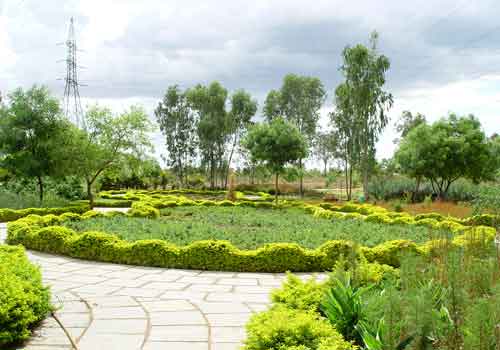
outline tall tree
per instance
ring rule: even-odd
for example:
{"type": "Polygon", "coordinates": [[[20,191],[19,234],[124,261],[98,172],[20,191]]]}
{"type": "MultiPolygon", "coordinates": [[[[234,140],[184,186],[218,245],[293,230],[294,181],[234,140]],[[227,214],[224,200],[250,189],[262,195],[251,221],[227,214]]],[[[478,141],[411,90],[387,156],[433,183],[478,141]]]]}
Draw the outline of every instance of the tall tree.
{"type": "Polygon", "coordinates": [[[328,163],[333,159],[337,158],[338,154],[339,142],[338,135],[333,131],[328,132],[318,132],[315,138],[314,143],[314,150],[317,158],[323,162],[323,172],[326,177],[328,169],[328,163]]]}
{"type": "Polygon", "coordinates": [[[229,171],[235,150],[242,136],[251,124],[251,120],[257,110],[257,100],[252,99],[251,95],[243,90],[237,90],[231,97],[231,109],[229,113],[230,117],[229,122],[229,130],[232,134],[232,138],[233,138],[228,158],[225,182],[225,186],[228,180],[229,171]]]}
{"type": "Polygon", "coordinates": [[[275,201],[278,202],[279,186],[278,188],[279,175],[285,170],[285,166],[290,163],[307,156],[307,144],[305,139],[296,126],[279,117],[267,123],[259,123],[252,127],[243,142],[244,146],[248,149],[254,161],[260,161],[265,163],[267,167],[273,171],[275,175],[275,201]]]}
{"type": "Polygon", "coordinates": [[[185,185],[187,181],[187,170],[191,164],[192,159],[195,155],[197,141],[196,134],[196,121],[195,114],[191,109],[185,93],[182,92],[177,85],[170,86],[155,111],[155,115],[161,131],[165,137],[167,152],[168,152],[167,163],[178,177],[181,184],[185,185]]]}
{"type": "MultiPolygon", "coordinates": [[[[284,77],[282,86],[279,91],[274,90],[270,91],[265,101],[263,110],[264,114],[268,120],[278,117],[282,117],[296,126],[301,134],[305,136],[308,142],[312,143],[316,134],[317,123],[320,117],[320,109],[324,101],[326,94],[323,84],[318,78],[289,74],[284,77]]],[[[300,194],[303,195],[303,158],[298,159],[300,171],[300,194]]]]}
{"type": "Polygon", "coordinates": [[[72,126],[63,117],[57,99],[51,96],[47,88],[35,86],[28,90],[18,89],[9,95],[9,104],[0,108],[0,153],[4,155],[0,165],[16,176],[36,179],[38,184],[40,203],[44,201],[44,177],[66,175],[69,170],[66,163],[69,156],[65,147],[70,138],[67,132],[72,126]]]}
{"type": "Polygon", "coordinates": [[[388,123],[387,112],[392,105],[393,99],[391,94],[383,90],[386,79],[385,75],[390,66],[389,59],[377,52],[377,45],[378,35],[375,31],[370,38],[370,48],[360,44],[353,47],[346,47],[342,52],[343,63],[340,69],[345,79],[336,90],[335,100],[338,104],[339,113],[342,117],[350,120],[341,127],[350,127],[349,132],[344,133],[344,137],[349,137],[353,147],[353,152],[358,154],[357,158],[363,178],[364,196],[368,199],[368,186],[370,167],[374,164],[373,159],[375,155],[375,144],[379,136],[388,123]]]}
{"type": "Polygon", "coordinates": [[[199,147],[204,163],[208,164],[209,175],[211,188],[217,187],[217,177],[223,175],[225,147],[231,135],[231,127],[230,118],[225,108],[226,102],[228,95],[228,91],[217,82],[213,82],[208,86],[198,85],[192,88],[187,91],[187,98],[191,106],[198,114],[199,121],[197,127],[197,133],[199,141],[199,147]]]}
{"type": "Polygon", "coordinates": [[[344,167],[344,172],[346,195],[348,201],[352,199],[353,178],[354,168],[359,164],[359,154],[357,144],[357,129],[353,127],[355,121],[350,100],[349,90],[347,84],[340,84],[335,91],[335,98],[334,102],[337,109],[329,114],[331,123],[334,129],[338,139],[339,153],[341,159],[344,167]]]}
{"type": "Polygon", "coordinates": [[[396,160],[405,174],[414,177],[425,177],[430,181],[435,193],[437,193],[439,198],[444,199],[451,185],[460,178],[467,178],[475,182],[492,179],[498,166],[497,150],[492,142],[487,139],[478,120],[472,115],[461,117],[452,114],[447,118],[441,119],[431,125],[422,124],[410,131],[402,141],[395,155],[396,160]]]}
{"type": "Polygon", "coordinates": [[[140,158],[151,145],[148,133],[153,130],[152,125],[145,111],[140,106],[134,106],[119,115],[113,115],[110,109],[94,106],[86,112],[86,121],[87,131],[78,131],[74,137],[73,147],[75,156],[73,160],[75,169],[85,178],[90,206],[93,207],[94,199],[92,187],[100,175],[107,169],[127,159],[130,154],[140,158]]]}
{"type": "Polygon", "coordinates": [[[396,139],[394,141],[395,144],[398,144],[401,138],[403,138],[413,129],[419,125],[427,122],[426,118],[423,114],[419,113],[413,114],[409,111],[403,111],[402,114],[396,123],[395,128],[396,132],[400,133],[400,138],[396,139]]]}

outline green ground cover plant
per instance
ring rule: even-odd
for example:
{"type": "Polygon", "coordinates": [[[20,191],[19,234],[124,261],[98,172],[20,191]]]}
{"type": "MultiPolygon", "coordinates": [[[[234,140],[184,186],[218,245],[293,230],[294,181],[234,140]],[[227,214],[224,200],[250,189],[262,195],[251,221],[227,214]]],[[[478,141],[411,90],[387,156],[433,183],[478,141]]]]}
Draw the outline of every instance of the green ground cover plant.
{"type": "Polygon", "coordinates": [[[162,209],[160,219],[138,218],[118,216],[112,218],[98,217],[83,221],[67,222],[63,225],[79,232],[92,231],[102,231],[112,233],[127,241],[135,241],[143,239],[161,239],[177,245],[186,245],[199,240],[228,240],[240,249],[253,249],[274,242],[297,243],[306,248],[315,248],[330,240],[349,240],[368,246],[374,246],[390,240],[404,239],[422,243],[443,234],[423,226],[389,225],[356,220],[331,220],[314,217],[300,208],[277,209],[273,210],[242,207],[207,207],[193,206],[162,209]]]}
{"type": "MultiPolygon", "coordinates": [[[[257,323],[272,317],[289,317],[288,322],[292,323],[308,314],[310,318],[328,322],[343,338],[359,349],[368,350],[450,350],[454,349],[473,350],[494,350],[500,348],[500,262],[497,248],[489,241],[471,239],[470,244],[463,246],[452,245],[450,241],[441,241],[442,245],[428,256],[407,254],[401,259],[401,268],[395,269],[385,265],[369,263],[352,255],[339,260],[328,279],[322,282],[311,280],[304,281],[291,274],[281,288],[272,293],[272,305],[270,310],[254,316],[247,325],[246,349],[253,349],[254,337],[264,337],[269,344],[283,342],[284,338],[269,327],[257,327],[257,323]]],[[[301,339],[295,346],[308,346],[308,340],[301,339]]]]}
{"type": "Polygon", "coordinates": [[[42,281],[40,272],[38,268],[29,262],[24,252],[24,248],[0,245],[0,349],[9,344],[18,343],[28,339],[31,334],[30,329],[45,317],[51,309],[50,302],[50,294],[48,288],[42,286],[42,281]]]}

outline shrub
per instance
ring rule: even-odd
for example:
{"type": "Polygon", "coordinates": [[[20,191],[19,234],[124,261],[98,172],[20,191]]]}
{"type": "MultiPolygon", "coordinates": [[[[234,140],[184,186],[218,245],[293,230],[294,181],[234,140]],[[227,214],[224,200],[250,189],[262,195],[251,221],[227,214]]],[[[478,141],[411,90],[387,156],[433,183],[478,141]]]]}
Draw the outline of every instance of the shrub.
{"type": "Polygon", "coordinates": [[[159,218],[160,216],[160,211],[154,207],[146,203],[142,202],[134,202],[129,212],[129,215],[134,217],[138,217],[159,218]]]}
{"type": "Polygon", "coordinates": [[[288,273],[287,278],[280,289],[277,289],[272,292],[271,297],[274,304],[281,304],[291,309],[297,310],[318,311],[322,299],[325,291],[326,290],[325,283],[318,282],[313,277],[306,281],[303,281],[295,275],[288,273]]]}
{"type": "Polygon", "coordinates": [[[395,240],[386,242],[370,249],[363,249],[363,253],[369,262],[375,262],[396,267],[400,267],[400,260],[402,256],[411,255],[418,255],[422,253],[417,249],[417,245],[413,242],[404,240],[395,240]]]}
{"type": "Polygon", "coordinates": [[[19,342],[27,339],[31,335],[30,328],[43,319],[51,309],[50,302],[50,296],[48,288],[43,287],[40,272],[38,268],[31,264],[25,255],[23,249],[19,247],[11,247],[0,245],[0,347],[10,343],[19,342]]]}
{"type": "Polygon", "coordinates": [[[15,210],[6,208],[0,209],[0,222],[4,222],[13,221],[27,216],[31,214],[41,215],[45,215],[52,214],[57,215],[68,212],[78,213],[82,213],[86,212],[89,208],[88,204],[80,203],[81,204],[72,205],[67,207],[53,208],[28,208],[15,210]]]}
{"type": "Polygon", "coordinates": [[[253,316],[247,326],[248,337],[245,341],[244,350],[283,350],[288,349],[303,350],[347,350],[354,349],[352,344],[345,341],[339,333],[326,321],[311,313],[294,310],[284,307],[277,306],[268,311],[253,316]]]}

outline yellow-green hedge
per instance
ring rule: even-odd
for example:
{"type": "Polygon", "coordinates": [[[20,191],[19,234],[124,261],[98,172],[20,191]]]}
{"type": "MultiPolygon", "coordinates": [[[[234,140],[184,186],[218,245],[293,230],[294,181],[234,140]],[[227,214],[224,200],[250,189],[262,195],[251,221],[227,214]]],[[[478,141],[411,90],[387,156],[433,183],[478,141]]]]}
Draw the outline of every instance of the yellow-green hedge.
{"type": "Polygon", "coordinates": [[[4,245],[0,245],[0,348],[4,349],[5,345],[22,341],[28,339],[31,334],[31,328],[44,318],[45,318],[51,308],[50,303],[50,294],[48,288],[43,286],[40,272],[38,268],[30,262],[26,256],[22,247],[11,247],[4,245]]]}
{"type": "MultiPolygon", "coordinates": [[[[92,210],[82,215],[68,213],[57,216],[53,215],[41,216],[32,215],[8,224],[8,232],[7,243],[12,244],[21,244],[28,248],[51,253],[67,255],[78,258],[135,265],[211,270],[262,272],[307,271],[321,271],[330,270],[340,256],[350,256],[354,254],[364,254],[368,261],[399,267],[399,257],[404,253],[427,254],[432,253],[432,247],[427,244],[418,245],[413,242],[404,240],[389,241],[374,247],[358,247],[353,242],[340,240],[329,241],[315,249],[307,249],[295,243],[272,243],[254,250],[242,250],[237,248],[228,241],[207,240],[194,242],[185,246],[178,246],[162,240],[142,240],[131,242],[122,240],[115,235],[103,232],[89,232],[79,233],[73,230],[59,225],[67,220],[83,220],[98,216],[129,215],[157,215],[151,209],[158,210],[144,204],[130,213],[99,213],[92,210]]],[[[483,226],[468,229],[480,234],[482,240],[493,241],[495,234],[495,229],[483,226]]],[[[463,245],[469,244],[468,231],[455,237],[450,244],[463,245]]]]}
{"type": "Polygon", "coordinates": [[[53,214],[58,215],[67,212],[79,213],[83,213],[89,210],[88,204],[82,203],[65,207],[51,208],[32,208],[18,209],[0,208],[0,222],[5,222],[17,220],[23,217],[33,214],[40,215],[44,215],[53,214]]]}

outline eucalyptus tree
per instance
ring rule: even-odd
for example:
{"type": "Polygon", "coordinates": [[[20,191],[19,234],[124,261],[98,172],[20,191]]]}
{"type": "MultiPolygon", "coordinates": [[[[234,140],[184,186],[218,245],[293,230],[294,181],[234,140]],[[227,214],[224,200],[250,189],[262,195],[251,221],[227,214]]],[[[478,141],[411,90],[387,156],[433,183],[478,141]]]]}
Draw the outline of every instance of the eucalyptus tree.
{"type": "Polygon", "coordinates": [[[257,101],[252,98],[250,94],[243,90],[237,90],[232,95],[230,100],[231,104],[231,109],[229,112],[229,128],[233,139],[230,148],[227,164],[225,183],[226,185],[227,183],[229,171],[236,147],[238,146],[242,136],[251,124],[251,120],[257,110],[257,101]]]}
{"type": "Polygon", "coordinates": [[[323,162],[323,172],[326,177],[328,168],[328,163],[338,157],[339,152],[339,137],[335,131],[330,131],[328,132],[318,132],[314,140],[314,151],[316,156],[319,160],[323,162]]]}
{"type": "Polygon", "coordinates": [[[217,178],[222,178],[225,161],[225,147],[231,136],[233,124],[231,121],[231,117],[226,110],[226,104],[228,96],[228,91],[218,82],[213,82],[207,86],[199,84],[187,91],[186,95],[192,109],[198,114],[197,133],[199,142],[198,146],[201,153],[202,161],[208,165],[208,170],[210,181],[210,187],[214,188],[218,185],[217,178]]]}
{"type": "Polygon", "coordinates": [[[404,110],[395,125],[395,131],[400,134],[400,138],[396,139],[394,141],[395,145],[399,143],[401,138],[403,138],[413,129],[419,125],[427,122],[426,118],[423,114],[419,113],[412,114],[411,111],[404,110]]]}
{"type": "MultiPolygon", "coordinates": [[[[282,86],[279,90],[271,90],[266,98],[263,110],[264,114],[268,120],[278,117],[282,117],[296,126],[301,134],[305,136],[306,140],[310,145],[313,142],[316,132],[318,121],[320,117],[320,109],[325,99],[326,92],[322,83],[318,78],[292,74],[288,74],[284,78],[282,86]]],[[[300,194],[303,195],[303,158],[298,159],[300,171],[300,194]]]]}
{"type": "Polygon", "coordinates": [[[168,153],[167,160],[167,164],[177,176],[180,183],[185,185],[187,181],[188,171],[196,152],[197,141],[196,126],[196,116],[190,106],[186,93],[182,92],[176,84],[168,88],[163,99],[158,105],[155,111],[155,115],[161,131],[165,137],[166,149],[168,153]]]}
{"type": "MultiPolygon", "coordinates": [[[[346,47],[342,52],[343,63],[340,68],[345,80],[337,88],[335,92],[335,102],[337,102],[338,115],[347,120],[341,128],[344,135],[352,145],[352,150],[356,157],[349,157],[348,161],[359,161],[359,166],[361,171],[365,198],[368,198],[368,184],[370,171],[375,153],[375,145],[380,135],[389,122],[387,113],[393,102],[393,96],[382,88],[386,81],[385,75],[390,66],[389,58],[377,52],[378,33],[373,32],[370,38],[370,48],[360,44],[353,47],[346,47]],[[345,128],[349,129],[347,133],[345,128]]],[[[334,122],[339,118],[333,118],[334,122]]]]}

